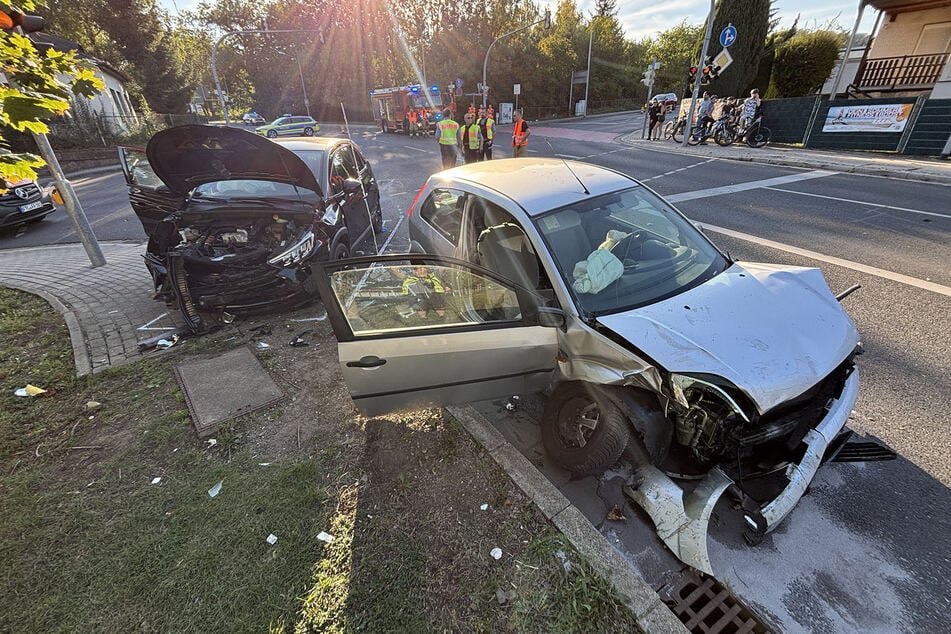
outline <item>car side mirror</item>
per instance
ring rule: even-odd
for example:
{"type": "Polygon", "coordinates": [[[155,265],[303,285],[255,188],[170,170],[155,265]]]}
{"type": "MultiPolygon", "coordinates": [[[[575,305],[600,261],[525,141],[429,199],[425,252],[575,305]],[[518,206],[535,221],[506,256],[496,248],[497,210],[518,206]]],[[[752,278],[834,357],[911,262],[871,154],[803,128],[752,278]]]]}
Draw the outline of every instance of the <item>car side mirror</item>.
{"type": "Polygon", "coordinates": [[[541,306],[537,310],[538,325],[545,327],[557,328],[563,331],[567,330],[567,319],[564,311],[558,308],[541,306]]]}
{"type": "Polygon", "coordinates": [[[362,184],[360,180],[354,179],[346,179],[343,183],[343,191],[348,197],[353,196],[360,193],[362,189],[362,184]]]}

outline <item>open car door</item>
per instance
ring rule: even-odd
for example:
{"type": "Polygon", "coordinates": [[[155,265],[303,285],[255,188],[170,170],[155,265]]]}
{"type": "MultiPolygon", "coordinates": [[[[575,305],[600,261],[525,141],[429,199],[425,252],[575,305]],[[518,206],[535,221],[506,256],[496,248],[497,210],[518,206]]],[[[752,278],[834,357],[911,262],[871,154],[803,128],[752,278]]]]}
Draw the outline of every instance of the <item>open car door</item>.
{"type": "Polygon", "coordinates": [[[369,416],[409,407],[433,404],[446,405],[547,389],[556,368],[558,327],[564,327],[566,317],[561,310],[542,306],[545,300],[480,267],[462,261],[430,255],[383,255],[323,263],[316,282],[338,341],[338,352],[343,376],[358,410],[369,416]]]}
{"type": "Polygon", "coordinates": [[[147,236],[151,237],[155,228],[165,217],[178,210],[184,204],[184,198],[171,192],[153,171],[146,157],[145,148],[119,146],[118,152],[125,179],[129,187],[129,196],[130,204],[140,221],[147,236]]]}

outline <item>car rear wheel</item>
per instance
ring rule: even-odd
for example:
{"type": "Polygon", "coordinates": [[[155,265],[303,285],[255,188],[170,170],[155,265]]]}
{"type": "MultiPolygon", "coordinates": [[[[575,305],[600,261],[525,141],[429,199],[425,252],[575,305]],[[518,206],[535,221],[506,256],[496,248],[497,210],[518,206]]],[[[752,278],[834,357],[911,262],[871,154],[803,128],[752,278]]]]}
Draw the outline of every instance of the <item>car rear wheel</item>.
{"type": "Polygon", "coordinates": [[[350,251],[349,242],[346,233],[339,235],[336,241],[333,245],[330,252],[330,260],[332,261],[350,258],[350,251]]]}
{"type": "Polygon", "coordinates": [[[541,424],[542,440],[547,454],[560,466],[576,474],[583,475],[599,473],[613,465],[622,454],[630,438],[630,425],[624,414],[616,405],[584,383],[572,382],[558,387],[546,404],[541,424]]]}
{"type": "Polygon", "coordinates": [[[314,129],[310,127],[306,127],[303,131],[304,136],[308,136],[309,137],[314,135],[314,129]]]}
{"type": "Polygon", "coordinates": [[[266,134],[267,138],[276,138],[278,134],[275,130],[268,130],[266,134]]]}

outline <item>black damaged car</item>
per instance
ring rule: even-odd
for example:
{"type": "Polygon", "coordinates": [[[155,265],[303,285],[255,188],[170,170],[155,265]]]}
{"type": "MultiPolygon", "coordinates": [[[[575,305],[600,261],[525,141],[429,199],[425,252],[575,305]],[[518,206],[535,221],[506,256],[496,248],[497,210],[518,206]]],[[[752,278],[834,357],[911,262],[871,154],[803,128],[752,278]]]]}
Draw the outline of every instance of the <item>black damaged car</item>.
{"type": "Polygon", "coordinates": [[[145,149],[123,147],[118,150],[129,189],[130,202],[149,239],[145,260],[154,282],[156,297],[178,308],[191,332],[205,332],[219,325],[225,313],[239,314],[292,307],[312,300],[317,294],[310,267],[311,261],[345,258],[370,235],[383,229],[379,189],[370,167],[356,145],[345,139],[314,138],[273,141],[240,129],[199,125],[170,128],[154,135],[145,149]]]}

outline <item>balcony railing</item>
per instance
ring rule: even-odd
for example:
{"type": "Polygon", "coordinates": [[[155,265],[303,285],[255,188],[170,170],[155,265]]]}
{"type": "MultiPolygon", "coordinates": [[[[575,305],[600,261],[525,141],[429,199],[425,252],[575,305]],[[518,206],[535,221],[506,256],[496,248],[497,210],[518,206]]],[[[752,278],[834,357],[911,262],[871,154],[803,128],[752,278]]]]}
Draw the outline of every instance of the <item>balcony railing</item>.
{"type": "Polygon", "coordinates": [[[854,84],[860,91],[893,91],[923,89],[931,88],[938,80],[949,58],[949,53],[865,59],[858,70],[854,84]]]}

